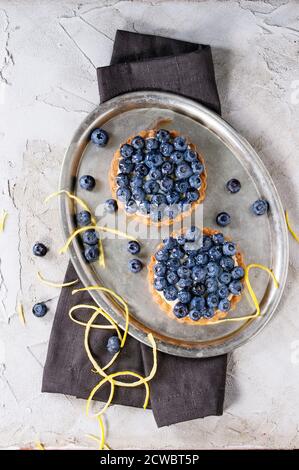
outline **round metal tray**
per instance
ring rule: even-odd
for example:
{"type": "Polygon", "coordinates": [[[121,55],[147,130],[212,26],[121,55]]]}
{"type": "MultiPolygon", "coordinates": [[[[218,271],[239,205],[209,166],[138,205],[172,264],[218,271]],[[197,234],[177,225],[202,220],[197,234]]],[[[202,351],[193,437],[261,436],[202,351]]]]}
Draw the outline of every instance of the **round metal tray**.
{"type": "MultiPolygon", "coordinates": [[[[114,152],[127,137],[151,126],[161,119],[165,120],[163,127],[175,129],[188,136],[204,155],[208,176],[207,196],[203,204],[195,211],[201,211],[204,226],[215,228],[215,215],[224,209],[232,215],[232,223],[222,232],[237,242],[245,256],[246,263],[260,263],[272,268],[279,282],[279,288],[275,289],[267,274],[260,271],[251,272],[251,281],[261,305],[261,317],[252,320],[204,326],[186,326],[168,318],[153,300],[148,289],[146,268],[137,275],[128,272],[127,240],[107,238],[103,240],[106,259],[106,269],[101,268],[98,263],[88,264],[83,259],[80,241],[76,239],[70,246],[70,256],[75,268],[84,285],[100,284],[113,289],[128,302],[131,315],[129,333],[137,339],[147,344],[147,333],[152,332],[157,341],[158,349],[169,354],[195,358],[219,355],[230,351],[243,344],[258,333],[269,322],[279,303],[286,281],[288,262],[288,240],[282,205],[272,180],[257,154],[243,137],[216,114],[197,103],[183,97],[168,93],[144,91],[126,94],[99,105],[82,123],[74,136],[65,156],[61,172],[60,189],[67,189],[85,200],[96,214],[100,224],[109,224],[109,220],[103,213],[101,204],[110,196],[108,173],[114,152]],[[110,138],[108,145],[104,148],[95,147],[89,140],[91,130],[96,127],[103,127],[109,132],[110,138]],[[255,217],[250,210],[250,206],[260,195],[270,202],[269,216],[255,217]],[[81,174],[92,174],[98,181],[93,192],[82,191],[76,183],[81,174]],[[242,190],[234,196],[225,189],[225,183],[234,176],[242,182],[242,190]]],[[[122,309],[112,298],[97,291],[90,292],[97,304],[102,305],[123,329],[124,319],[122,309]]],[[[60,203],[63,231],[66,238],[74,231],[74,214],[77,210],[76,205],[62,196],[60,203]]],[[[143,239],[141,257],[145,266],[159,241],[144,235],[141,226],[139,235],[128,219],[128,233],[143,239]]],[[[245,292],[237,307],[229,316],[241,316],[253,313],[254,309],[245,292]]],[[[124,217],[123,211],[119,211],[119,216],[124,217]]]]}

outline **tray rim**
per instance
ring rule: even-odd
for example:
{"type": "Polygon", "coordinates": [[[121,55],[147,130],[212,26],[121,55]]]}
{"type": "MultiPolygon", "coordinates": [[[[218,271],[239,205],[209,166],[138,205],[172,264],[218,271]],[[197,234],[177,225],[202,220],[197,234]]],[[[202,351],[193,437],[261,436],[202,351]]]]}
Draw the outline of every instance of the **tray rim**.
{"type": "MultiPolygon", "coordinates": [[[[282,240],[280,244],[283,248],[280,254],[281,260],[280,264],[282,268],[279,279],[279,290],[276,294],[269,313],[265,317],[258,320],[259,326],[253,329],[250,335],[239,336],[239,340],[206,347],[185,348],[160,339],[156,340],[158,350],[173,355],[192,358],[212,357],[230,352],[246,343],[262,331],[273,317],[283,294],[288,272],[289,256],[289,249],[288,236],[283,207],[278,192],[268,171],[257,153],[245,138],[240,134],[229,124],[217,114],[196,101],[173,93],[149,91],[142,91],[126,93],[118,96],[97,106],[79,125],[73,136],[62,163],[58,190],[65,189],[72,191],[73,181],[67,170],[70,165],[74,151],[81,139],[81,146],[87,143],[86,137],[82,139],[82,131],[86,134],[95,119],[110,119],[116,111],[122,108],[126,111],[134,108],[134,103],[143,103],[143,107],[148,107],[158,102],[166,107],[191,117],[199,122],[199,117],[193,114],[197,112],[200,116],[205,118],[205,127],[215,134],[234,152],[238,149],[252,156],[255,164],[266,178],[269,188],[275,199],[277,212],[275,215],[276,221],[280,226],[282,240]],[[212,130],[215,125],[222,131],[222,137],[212,130]],[[168,106],[173,100],[176,106],[168,106]],[[223,139],[230,139],[230,144],[223,139]]],[[[70,208],[72,203],[60,197],[59,208],[61,225],[65,240],[70,233],[69,228],[74,226],[70,208]]],[[[80,263],[77,253],[79,249],[79,245],[76,240],[70,247],[69,252],[71,260],[84,286],[90,285],[90,278],[87,273],[88,269],[80,263]]],[[[91,291],[90,293],[95,302],[107,310],[118,323],[120,327],[124,329],[124,318],[116,314],[101,294],[97,291],[91,291]]],[[[149,345],[146,334],[131,324],[129,328],[129,334],[145,344],[149,345]]],[[[251,326],[258,322],[250,320],[251,326]]],[[[238,331],[244,330],[243,325],[238,331]]]]}

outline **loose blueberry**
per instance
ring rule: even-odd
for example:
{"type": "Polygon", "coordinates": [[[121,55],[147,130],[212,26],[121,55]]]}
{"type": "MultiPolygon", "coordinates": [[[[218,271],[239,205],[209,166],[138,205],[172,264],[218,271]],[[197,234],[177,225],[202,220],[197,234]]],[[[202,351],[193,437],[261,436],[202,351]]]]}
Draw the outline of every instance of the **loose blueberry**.
{"type": "Polygon", "coordinates": [[[94,189],[96,183],[94,178],[90,175],[84,175],[80,177],[79,182],[80,186],[82,189],[90,191],[94,189]]]}
{"type": "Polygon", "coordinates": [[[170,135],[169,131],[163,129],[159,129],[157,132],[156,136],[159,142],[165,143],[163,142],[168,142],[170,138],[170,135]]]}
{"type": "Polygon", "coordinates": [[[121,146],[120,151],[121,156],[125,159],[129,158],[133,155],[134,149],[135,148],[131,145],[129,144],[125,144],[121,146]]]}
{"type": "Polygon", "coordinates": [[[32,313],[37,317],[41,317],[45,316],[48,310],[48,309],[45,303],[41,302],[34,305],[32,309],[32,313]]]}
{"type": "Polygon", "coordinates": [[[90,262],[94,262],[98,260],[99,258],[99,250],[98,245],[86,245],[84,250],[84,254],[86,261],[90,262]]]}
{"type": "Polygon", "coordinates": [[[145,144],[144,139],[140,136],[135,136],[131,143],[134,148],[134,149],[139,150],[143,148],[145,144]]]}
{"type": "Polygon", "coordinates": [[[184,304],[180,302],[179,302],[174,306],[173,311],[174,315],[178,318],[183,318],[187,316],[188,314],[188,309],[187,305],[184,304]]]}
{"type": "Polygon", "coordinates": [[[141,248],[139,243],[137,241],[131,240],[128,243],[127,247],[127,251],[132,254],[134,255],[139,253],[141,248]]]}
{"type": "Polygon", "coordinates": [[[227,312],[230,310],[231,305],[229,300],[227,299],[221,299],[218,305],[218,308],[220,311],[227,312]]]}
{"type": "Polygon", "coordinates": [[[120,350],[120,341],[118,337],[119,336],[111,336],[108,340],[107,345],[108,346],[106,346],[109,353],[114,354],[118,353],[120,350]]]}
{"type": "Polygon", "coordinates": [[[106,212],[111,213],[112,213],[116,212],[118,207],[117,202],[116,200],[112,199],[107,199],[105,203],[105,208],[106,212]]]}
{"type": "Polygon", "coordinates": [[[173,301],[177,299],[178,297],[178,291],[174,286],[170,286],[163,290],[163,292],[164,296],[167,301],[173,301]]]}
{"type": "Polygon", "coordinates": [[[36,243],[35,243],[32,250],[33,250],[33,254],[36,256],[42,257],[45,256],[48,251],[48,248],[42,243],[38,242],[36,243]]]}
{"type": "Polygon", "coordinates": [[[269,209],[269,205],[268,201],[264,200],[260,199],[262,200],[258,200],[253,203],[252,208],[253,213],[258,216],[264,215],[269,209]]]}
{"type": "Polygon", "coordinates": [[[184,152],[187,148],[186,138],[185,140],[185,138],[181,136],[174,137],[173,144],[176,150],[184,152]]]}
{"type": "Polygon", "coordinates": [[[234,280],[238,280],[243,278],[245,274],[245,272],[242,266],[235,266],[231,272],[231,275],[234,280]]]}
{"type": "Polygon", "coordinates": [[[189,183],[191,187],[196,189],[200,189],[202,184],[201,179],[199,175],[192,175],[189,179],[189,183]]]}
{"type": "Polygon", "coordinates": [[[104,130],[100,128],[97,128],[96,130],[95,128],[91,135],[91,141],[95,144],[101,147],[104,147],[108,143],[109,137],[108,133],[104,130]]]}
{"type": "Polygon", "coordinates": [[[220,266],[226,271],[231,271],[234,267],[234,261],[231,257],[227,256],[223,256],[220,260],[220,266]]]}
{"type": "Polygon", "coordinates": [[[233,256],[236,254],[236,247],[235,243],[231,242],[225,242],[222,247],[223,253],[224,255],[233,256]]]}
{"type": "Polygon", "coordinates": [[[234,194],[240,191],[241,187],[241,184],[239,180],[232,178],[234,179],[231,179],[227,182],[226,187],[228,191],[234,194]]]}
{"type": "Polygon", "coordinates": [[[238,280],[234,280],[229,284],[229,288],[230,292],[234,295],[240,295],[243,289],[243,285],[242,282],[238,280]]]}
{"type": "Polygon", "coordinates": [[[197,321],[201,318],[201,314],[198,310],[192,309],[189,313],[189,318],[193,321],[197,321]]]}
{"type": "Polygon", "coordinates": [[[85,244],[90,245],[94,245],[98,244],[99,239],[98,238],[97,232],[93,229],[89,229],[85,231],[84,231],[82,235],[82,239],[85,244]]]}
{"type": "Polygon", "coordinates": [[[131,259],[128,264],[129,270],[133,273],[139,273],[141,270],[143,266],[141,261],[137,259],[131,259]]]}
{"type": "Polygon", "coordinates": [[[91,215],[89,211],[88,211],[85,210],[78,213],[76,218],[77,222],[77,225],[80,227],[87,226],[91,224],[91,215]]]}
{"type": "Polygon", "coordinates": [[[216,218],[216,223],[220,226],[224,227],[228,225],[231,221],[231,219],[230,215],[226,212],[222,212],[218,214],[216,218]]]}

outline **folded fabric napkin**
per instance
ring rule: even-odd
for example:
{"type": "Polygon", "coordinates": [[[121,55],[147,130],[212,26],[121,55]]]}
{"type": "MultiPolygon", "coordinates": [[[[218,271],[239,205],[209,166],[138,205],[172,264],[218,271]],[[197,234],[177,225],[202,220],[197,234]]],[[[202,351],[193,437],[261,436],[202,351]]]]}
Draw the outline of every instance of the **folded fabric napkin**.
{"type": "MultiPolygon", "coordinates": [[[[220,105],[215,81],[213,64],[210,47],[157,36],[133,33],[125,31],[117,31],[110,66],[98,68],[97,73],[100,96],[102,102],[123,93],[141,90],[156,90],[172,92],[191,98],[220,113],[220,105]]],[[[150,384],[151,392],[150,404],[158,427],[211,415],[221,415],[223,411],[227,359],[226,355],[204,359],[190,359],[173,356],[158,352],[158,372],[150,384]]],[[[84,329],[71,321],[68,316],[69,308],[78,303],[94,303],[86,291],[74,296],[70,295],[72,288],[64,288],[60,296],[50,338],[48,353],[44,369],[42,391],[46,392],[67,394],[82,398],[87,398],[91,390],[98,382],[98,376],[91,371],[91,365],[83,347],[84,329]]],[[[125,346],[117,360],[109,370],[113,371],[130,370],[145,375],[150,372],[152,365],[152,349],[129,336],[125,346]]],[[[126,388],[116,387],[113,403],[138,407],[142,407],[144,399],[144,387],[126,388]]],[[[104,365],[112,358],[106,350],[106,344],[111,332],[103,330],[93,330],[90,341],[92,352],[99,362],[104,365]]],[[[105,386],[96,394],[95,399],[104,401],[108,399],[110,388],[105,386]]],[[[70,262],[66,273],[65,282],[72,280],[78,276],[70,262]]]]}

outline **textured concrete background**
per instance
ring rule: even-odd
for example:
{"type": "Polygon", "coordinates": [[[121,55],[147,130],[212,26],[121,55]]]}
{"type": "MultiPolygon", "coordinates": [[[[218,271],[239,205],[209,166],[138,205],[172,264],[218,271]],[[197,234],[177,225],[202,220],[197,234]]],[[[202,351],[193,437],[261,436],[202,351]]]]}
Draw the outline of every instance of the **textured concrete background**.
{"type": "MultiPolygon", "coordinates": [[[[259,153],[270,172],[292,219],[299,224],[298,148],[299,72],[298,68],[299,6],[298,1],[211,1],[187,2],[155,1],[151,2],[62,0],[40,1],[0,0],[0,209],[5,208],[9,213],[5,232],[0,237],[0,448],[32,445],[38,438],[47,446],[62,448],[66,446],[96,447],[85,435],[89,432],[97,432],[96,423],[85,417],[83,401],[63,396],[41,395],[40,390],[42,372],[58,291],[41,285],[36,280],[37,268],[53,279],[62,279],[68,259],[57,259],[56,252],[62,241],[55,201],[49,208],[42,204],[44,197],[56,189],[62,156],[76,127],[98,101],[95,67],[108,64],[116,28],[159,34],[212,45],[217,79],[224,117],[246,137],[259,153]],[[44,319],[36,319],[30,313],[32,304],[38,299],[50,299],[51,310],[44,319]],[[46,260],[32,258],[31,246],[37,239],[47,242],[52,248],[46,260]],[[27,326],[22,327],[16,314],[17,301],[24,302],[27,326]]],[[[299,355],[299,324],[298,311],[299,249],[292,239],[290,245],[291,258],[287,287],[279,311],[271,325],[253,341],[235,352],[231,358],[228,371],[226,409],[223,417],[210,417],[157,430],[151,412],[114,406],[107,412],[108,442],[115,449],[129,448],[178,449],[190,448],[299,447],[299,401],[298,395],[299,355]]]]}

